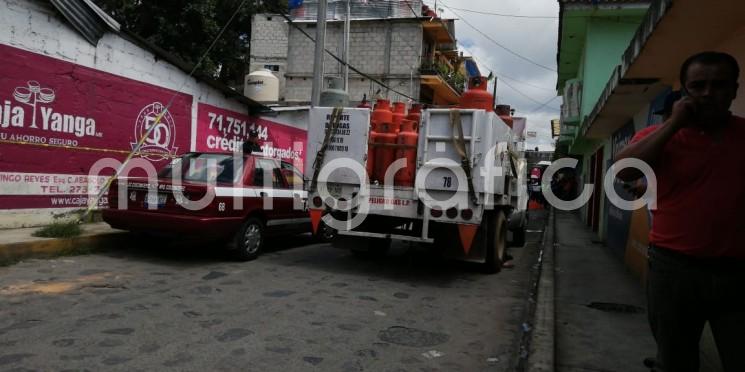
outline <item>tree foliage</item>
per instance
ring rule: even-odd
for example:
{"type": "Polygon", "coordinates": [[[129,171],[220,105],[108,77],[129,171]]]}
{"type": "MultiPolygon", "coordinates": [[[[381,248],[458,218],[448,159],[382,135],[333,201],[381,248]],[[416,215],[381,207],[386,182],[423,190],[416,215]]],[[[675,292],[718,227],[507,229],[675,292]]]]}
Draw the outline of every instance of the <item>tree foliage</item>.
{"type": "MultiPolygon", "coordinates": [[[[197,63],[209,46],[241,4],[242,0],[94,0],[95,3],[121,23],[123,27],[193,65],[197,63]]],[[[249,68],[249,51],[251,35],[251,19],[254,13],[282,11],[282,1],[247,0],[213,48],[200,65],[198,72],[216,79],[230,86],[240,85],[249,68]]]]}

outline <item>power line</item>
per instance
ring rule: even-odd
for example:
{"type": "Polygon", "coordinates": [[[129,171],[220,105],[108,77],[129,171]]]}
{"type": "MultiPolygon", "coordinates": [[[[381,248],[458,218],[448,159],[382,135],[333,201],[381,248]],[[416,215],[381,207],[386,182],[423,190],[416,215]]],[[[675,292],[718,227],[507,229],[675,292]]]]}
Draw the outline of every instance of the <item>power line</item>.
{"type": "Polygon", "coordinates": [[[555,92],[556,90],[552,88],[548,88],[536,85],[523,81],[512,78],[503,74],[500,74],[501,78],[504,79],[510,80],[514,82],[522,84],[531,87],[545,91],[551,92],[555,92]]]}
{"type": "MultiPolygon", "coordinates": [[[[514,91],[525,98],[539,105],[538,108],[530,112],[530,114],[546,106],[559,96],[554,96],[548,102],[543,103],[535,99],[514,86],[506,80],[510,80],[540,89],[554,92],[554,90],[541,87],[498,73],[488,65],[479,61],[475,54],[465,47],[461,45],[461,47],[469,53],[478,62],[495,74],[499,78],[503,79],[502,82],[514,91]]],[[[493,42],[496,42],[469,23],[463,19],[460,19],[493,42]]],[[[446,4],[442,5],[450,9],[446,4]]],[[[461,18],[456,12],[456,16],[461,18]]],[[[546,66],[539,65],[542,67],[546,68],[546,66]]],[[[555,108],[550,109],[559,110],[555,108]]],[[[525,58],[521,56],[521,58],[525,58]]]]}
{"type": "Polygon", "coordinates": [[[528,86],[538,89],[551,92],[555,92],[557,90],[550,88],[548,88],[540,86],[520,80],[511,77],[502,73],[498,73],[493,69],[489,68],[494,74],[499,76],[500,78],[505,79],[528,86]]]}
{"type": "MultiPolygon", "coordinates": [[[[556,96],[552,98],[539,106],[528,113],[528,114],[532,114],[540,110],[544,107],[545,107],[559,97],[560,96],[556,96]]],[[[552,108],[554,107],[550,107],[548,108],[560,111],[560,109],[552,108]]]]}
{"type": "MultiPolygon", "coordinates": [[[[518,89],[507,81],[505,80],[503,75],[498,74],[492,69],[488,65],[481,63],[485,67],[491,71],[496,76],[503,79],[502,82],[514,91],[525,98],[541,106],[538,107],[538,108],[528,113],[533,113],[546,106],[551,102],[559,96],[554,96],[548,102],[543,103],[537,100],[518,89]]],[[[466,51],[470,53],[476,61],[480,63],[473,53],[466,49],[466,51]]],[[[550,107],[551,109],[555,110],[559,110],[561,109],[550,107]]]]}
{"type": "MultiPolygon", "coordinates": [[[[539,89],[554,92],[556,90],[538,86],[530,83],[519,80],[503,74],[498,74],[494,69],[490,69],[494,74],[503,79],[506,79],[529,86],[539,89]]],[[[511,88],[517,92],[521,94],[527,98],[537,103],[539,103],[538,101],[534,100],[512,86],[505,82],[511,88]]],[[[415,16],[417,14],[416,12],[407,0],[406,4],[415,16]]],[[[464,47],[462,48],[474,57],[476,60],[475,54],[469,50],[464,47]]]]}
{"type": "MultiPolygon", "coordinates": [[[[503,75],[498,73],[492,68],[488,65],[479,60],[474,53],[465,47],[461,46],[464,50],[470,54],[478,63],[489,70],[500,79],[504,79],[506,77],[503,75]]],[[[537,104],[542,104],[541,102],[535,99],[518,89],[507,81],[503,80],[502,82],[516,92],[527,99],[537,104]]],[[[511,81],[516,79],[510,78],[511,81]]]]}
{"type": "MultiPolygon", "coordinates": [[[[458,10],[469,13],[493,16],[509,18],[530,19],[538,19],[557,20],[561,17],[555,16],[529,15],[522,15],[502,13],[485,11],[481,11],[462,8],[454,7],[451,6],[450,9],[458,10]]],[[[595,18],[600,16],[594,15],[568,15],[561,18],[565,19],[576,18],[595,18]]],[[[630,21],[626,22],[619,20],[619,23],[628,23],[639,24],[639,22],[632,22],[630,21]]],[[[610,18],[620,18],[622,17],[616,16],[610,16],[610,18]]],[[[602,18],[609,18],[609,16],[606,16],[602,18]]]]}
{"type": "Polygon", "coordinates": [[[462,44],[458,46],[467,52],[480,64],[485,67],[492,72],[501,79],[505,79],[528,86],[538,89],[551,92],[555,92],[556,90],[552,88],[548,88],[536,85],[510,76],[500,72],[493,68],[476,57],[476,54],[462,44]]]}
{"type": "MultiPolygon", "coordinates": [[[[561,17],[555,16],[534,16],[516,15],[490,12],[478,11],[453,7],[449,8],[465,12],[483,15],[495,16],[500,17],[520,19],[528,19],[551,20],[557,20],[561,17]]],[[[640,22],[629,20],[623,20],[621,16],[609,16],[587,15],[577,15],[573,16],[569,15],[561,18],[567,19],[574,19],[583,18],[587,19],[594,18],[602,18],[608,20],[615,21],[615,23],[640,25],[640,22]]]]}
{"type": "Polygon", "coordinates": [[[499,47],[512,54],[534,65],[542,68],[552,72],[557,72],[557,70],[539,63],[518,53],[503,45],[473,25],[447,5],[443,3],[442,5],[449,9],[462,21],[467,25],[473,29],[487,39],[499,47]]]}
{"type": "Polygon", "coordinates": [[[507,81],[503,80],[502,82],[519,94],[529,100],[539,105],[543,104],[539,101],[531,97],[519,90],[509,83],[507,81]]]}
{"type": "MultiPolygon", "coordinates": [[[[552,98],[547,102],[543,103],[535,99],[518,89],[507,81],[506,80],[502,80],[502,82],[514,91],[525,98],[539,105],[540,105],[539,108],[532,111],[529,113],[532,113],[539,110],[539,109],[544,107],[558,97],[559,96],[555,96],[552,98]]],[[[495,73],[495,74],[498,78],[500,76],[495,73]]],[[[558,110],[560,109],[552,108],[551,109],[558,110]]]]}
{"type": "Polygon", "coordinates": [[[501,17],[531,19],[559,19],[559,16],[542,16],[522,15],[508,14],[491,12],[472,10],[462,8],[452,7],[448,7],[452,10],[453,9],[470,13],[495,16],[501,17]]]}

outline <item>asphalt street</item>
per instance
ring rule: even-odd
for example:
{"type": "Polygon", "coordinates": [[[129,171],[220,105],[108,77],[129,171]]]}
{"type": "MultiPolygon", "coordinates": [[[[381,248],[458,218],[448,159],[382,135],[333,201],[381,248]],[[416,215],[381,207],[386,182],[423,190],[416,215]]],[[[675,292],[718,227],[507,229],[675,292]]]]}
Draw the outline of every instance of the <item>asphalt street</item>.
{"type": "Polygon", "coordinates": [[[533,270],[544,221],[542,216],[530,222],[527,246],[510,249],[517,266],[496,275],[484,275],[468,264],[437,259],[418,247],[399,243],[386,258],[366,261],[327,244],[314,244],[306,235],[271,241],[269,250],[256,261],[246,263],[232,262],[216,247],[201,243],[150,241],[134,237],[131,245],[102,253],[45,260],[30,260],[0,269],[0,370],[25,371],[97,370],[266,371],[511,371],[518,363],[528,304],[533,270]]]}

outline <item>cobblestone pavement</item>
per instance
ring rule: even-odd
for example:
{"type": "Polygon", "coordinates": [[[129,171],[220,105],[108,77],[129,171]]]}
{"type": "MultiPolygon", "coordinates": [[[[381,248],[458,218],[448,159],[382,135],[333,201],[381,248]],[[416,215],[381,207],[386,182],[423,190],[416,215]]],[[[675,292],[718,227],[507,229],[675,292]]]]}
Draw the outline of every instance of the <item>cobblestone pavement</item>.
{"type": "Polygon", "coordinates": [[[323,244],[313,244],[304,236],[271,242],[272,250],[250,263],[231,262],[215,248],[204,245],[138,243],[104,253],[47,260],[31,260],[0,269],[0,371],[120,370],[363,371],[508,371],[516,362],[533,266],[536,260],[542,220],[533,220],[526,247],[511,250],[518,267],[495,275],[483,275],[467,264],[437,260],[421,250],[398,244],[386,258],[370,261],[357,259],[348,252],[323,244]]]}

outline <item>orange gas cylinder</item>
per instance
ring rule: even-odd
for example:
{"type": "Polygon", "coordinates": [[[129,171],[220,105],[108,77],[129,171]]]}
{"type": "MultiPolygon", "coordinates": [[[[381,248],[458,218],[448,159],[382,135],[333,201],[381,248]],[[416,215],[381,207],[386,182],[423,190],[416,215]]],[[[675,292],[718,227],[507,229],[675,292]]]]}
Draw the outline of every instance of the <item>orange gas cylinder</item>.
{"type": "Polygon", "coordinates": [[[413,187],[416,163],[418,136],[414,129],[415,122],[411,120],[404,120],[400,131],[397,137],[397,144],[402,145],[415,146],[412,148],[403,148],[397,150],[396,159],[402,158],[406,159],[406,167],[398,171],[395,176],[394,181],[397,186],[413,187]]]}
{"type": "Polygon", "coordinates": [[[406,108],[405,103],[401,102],[395,102],[393,109],[393,123],[394,133],[400,132],[400,128],[402,123],[402,121],[406,119],[406,108]]]}
{"type": "Polygon", "coordinates": [[[372,120],[379,124],[384,123],[392,123],[393,119],[389,100],[382,99],[378,99],[375,105],[375,107],[372,113],[372,120]]]}
{"type": "Polygon", "coordinates": [[[421,121],[422,109],[422,105],[420,104],[413,104],[407,116],[407,119],[413,121],[414,123],[414,131],[417,132],[421,121]]]}
{"type": "Polygon", "coordinates": [[[459,107],[466,109],[482,109],[488,111],[493,112],[493,107],[492,107],[494,99],[493,95],[487,91],[487,78],[479,76],[477,77],[473,77],[469,80],[468,89],[462,96],[459,107]]]}
{"type": "Polygon", "coordinates": [[[375,151],[376,147],[373,145],[378,142],[377,123],[371,119],[368,143],[367,159],[366,166],[367,174],[370,181],[372,182],[374,174],[375,166],[375,151]]]}
{"type": "Polygon", "coordinates": [[[498,116],[506,123],[508,127],[512,128],[514,120],[511,114],[511,107],[508,105],[497,105],[495,111],[498,116]]]}
{"type": "MultiPolygon", "coordinates": [[[[385,175],[387,170],[394,161],[396,154],[395,148],[388,146],[376,146],[374,166],[375,169],[373,178],[382,184],[385,180],[385,175]]],[[[394,131],[394,126],[390,123],[383,123],[377,125],[377,144],[395,144],[397,140],[397,135],[394,131]]]]}
{"type": "Polygon", "coordinates": [[[385,171],[394,159],[395,153],[393,149],[389,147],[377,146],[377,144],[385,143],[392,144],[396,142],[396,134],[392,132],[393,122],[393,115],[389,101],[384,99],[378,99],[372,114],[372,120],[375,124],[375,137],[372,139],[373,145],[372,153],[368,150],[368,166],[372,167],[371,177],[371,181],[376,181],[383,182],[385,171]]]}

